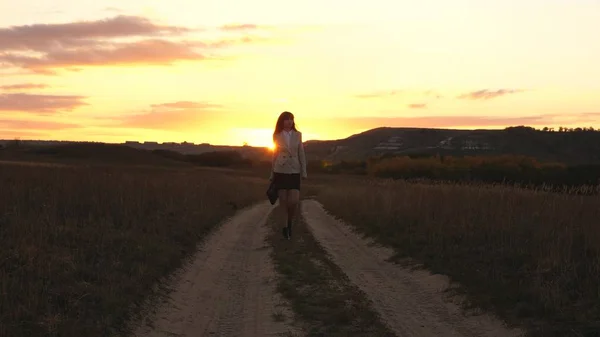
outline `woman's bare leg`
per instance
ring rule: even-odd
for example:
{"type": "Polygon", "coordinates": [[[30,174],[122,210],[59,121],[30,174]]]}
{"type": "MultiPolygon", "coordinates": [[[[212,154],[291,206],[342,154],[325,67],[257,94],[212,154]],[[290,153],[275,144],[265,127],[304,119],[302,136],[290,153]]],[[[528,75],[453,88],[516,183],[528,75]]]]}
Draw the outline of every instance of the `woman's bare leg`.
{"type": "MultiPolygon", "coordinates": [[[[287,226],[288,212],[288,191],[283,189],[278,191],[279,204],[278,205],[279,212],[278,223],[285,223],[287,226]]],[[[286,238],[288,235],[287,228],[285,225],[283,228],[283,234],[286,238]]]]}
{"type": "Polygon", "coordinates": [[[288,191],[287,198],[287,219],[288,231],[291,236],[292,223],[295,218],[298,207],[299,201],[300,191],[296,189],[293,189],[288,191]]]}
{"type": "Polygon", "coordinates": [[[287,220],[288,200],[288,191],[283,189],[278,191],[278,195],[279,203],[278,207],[279,209],[280,218],[282,222],[287,220]]]}

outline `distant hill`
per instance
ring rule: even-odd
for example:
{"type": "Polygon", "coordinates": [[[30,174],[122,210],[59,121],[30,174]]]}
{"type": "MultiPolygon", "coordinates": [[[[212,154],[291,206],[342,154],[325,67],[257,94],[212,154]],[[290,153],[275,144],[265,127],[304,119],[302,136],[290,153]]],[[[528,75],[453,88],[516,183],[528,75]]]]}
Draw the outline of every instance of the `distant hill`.
{"type": "MultiPolygon", "coordinates": [[[[383,127],[370,130],[342,139],[321,141],[315,140],[305,142],[305,150],[309,161],[318,161],[323,160],[335,163],[342,161],[361,161],[373,156],[388,155],[409,155],[413,156],[444,155],[464,156],[469,155],[496,155],[509,154],[530,156],[542,161],[556,161],[568,164],[600,164],[600,131],[578,129],[567,131],[544,131],[521,126],[498,130],[468,130],[421,128],[399,128],[383,127]]],[[[113,163],[136,163],[142,165],[190,165],[184,161],[199,159],[198,155],[205,154],[211,157],[213,152],[238,152],[242,158],[258,162],[269,162],[272,154],[264,148],[248,146],[222,146],[207,144],[177,143],[129,142],[122,144],[112,144],[80,142],[32,141],[20,141],[21,147],[10,146],[15,141],[0,141],[0,161],[18,157],[28,161],[37,159],[91,161],[113,163]]]]}
{"type": "Polygon", "coordinates": [[[600,132],[587,130],[560,132],[536,130],[528,127],[510,127],[503,130],[466,130],[444,129],[408,128],[394,128],[382,127],[363,132],[344,139],[325,141],[307,141],[305,147],[309,160],[325,160],[333,162],[363,160],[371,156],[384,155],[454,155],[458,156],[471,155],[491,155],[510,154],[531,156],[543,161],[557,161],[569,164],[600,164],[600,132]]]}

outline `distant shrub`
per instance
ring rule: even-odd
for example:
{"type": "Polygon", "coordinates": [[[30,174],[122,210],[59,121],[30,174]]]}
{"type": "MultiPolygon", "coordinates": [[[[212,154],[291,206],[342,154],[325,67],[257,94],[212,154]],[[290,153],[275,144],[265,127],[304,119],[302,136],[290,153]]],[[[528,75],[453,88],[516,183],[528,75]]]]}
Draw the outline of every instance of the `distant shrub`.
{"type": "Polygon", "coordinates": [[[199,154],[187,155],[186,156],[188,162],[198,165],[216,167],[250,167],[253,165],[252,160],[244,158],[239,152],[235,151],[213,151],[199,154]]]}
{"type": "Polygon", "coordinates": [[[482,156],[446,157],[438,156],[426,158],[411,158],[406,156],[377,159],[372,159],[366,162],[368,174],[376,177],[398,179],[425,179],[451,181],[460,181],[494,183],[503,183],[520,185],[547,186],[573,186],[596,185],[600,184],[600,165],[589,165],[569,166],[559,163],[545,163],[529,157],[512,155],[504,155],[500,156],[482,156]]]}

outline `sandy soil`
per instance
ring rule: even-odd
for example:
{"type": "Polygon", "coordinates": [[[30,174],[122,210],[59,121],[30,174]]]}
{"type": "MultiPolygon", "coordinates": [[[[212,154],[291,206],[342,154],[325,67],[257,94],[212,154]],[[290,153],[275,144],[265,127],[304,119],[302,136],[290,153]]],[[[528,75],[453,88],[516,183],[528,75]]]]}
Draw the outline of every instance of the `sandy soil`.
{"type": "Polygon", "coordinates": [[[276,293],[276,275],[269,255],[271,250],[265,243],[267,233],[266,220],[273,207],[267,203],[262,203],[240,212],[222,225],[208,238],[188,265],[174,278],[169,299],[140,322],[134,336],[162,337],[185,336],[234,336],[238,337],[263,336],[299,336],[298,329],[291,326],[292,316],[289,309],[276,293]]]}
{"type": "Polygon", "coordinates": [[[439,275],[432,275],[425,271],[412,271],[386,261],[392,254],[391,250],[376,246],[351,230],[348,226],[330,216],[319,203],[313,200],[305,200],[302,205],[302,212],[311,231],[315,237],[331,256],[332,260],[344,271],[351,281],[361,289],[373,303],[373,307],[381,316],[384,322],[400,337],[460,336],[465,337],[477,336],[494,337],[506,337],[521,336],[523,332],[506,328],[501,322],[489,315],[465,316],[458,305],[445,299],[444,290],[450,286],[447,278],[439,275]]]}

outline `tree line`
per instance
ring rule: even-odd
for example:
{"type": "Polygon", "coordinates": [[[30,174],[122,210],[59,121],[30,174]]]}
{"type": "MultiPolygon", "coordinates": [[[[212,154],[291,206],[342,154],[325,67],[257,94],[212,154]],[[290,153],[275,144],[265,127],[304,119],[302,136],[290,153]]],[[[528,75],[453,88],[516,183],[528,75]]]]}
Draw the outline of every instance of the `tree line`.
{"type": "Polygon", "coordinates": [[[468,182],[517,185],[525,187],[543,187],[547,189],[561,190],[565,188],[592,187],[597,194],[600,187],[600,165],[593,164],[581,165],[569,165],[554,162],[541,162],[531,157],[516,155],[478,156],[444,156],[436,155],[428,157],[409,156],[381,157],[372,157],[365,161],[344,161],[335,164],[321,163],[318,168],[313,162],[312,168],[321,172],[369,175],[375,177],[397,179],[422,179],[451,182],[468,182]]]}
{"type": "Polygon", "coordinates": [[[525,126],[515,126],[511,127],[508,127],[504,130],[511,130],[516,129],[536,131],[551,132],[600,132],[600,129],[596,129],[590,126],[588,127],[565,127],[561,126],[557,127],[545,127],[537,129],[533,127],[525,126]]]}
{"type": "MultiPolygon", "coordinates": [[[[409,180],[413,179],[438,181],[501,184],[519,185],[525,187],[541,187],[559,190],[566,188],[596,187],[595,194],[600,188],[600,165],[593,164],[583,165],[571,165],[555,162],[543,162],[531,157],[520,155],[475,156],[447,156],[439,155],[387,156],[383,155],[355,161],[341,161],[337,163],[316,160],[307,162],[308,171],[318,173],[367,175],[373,177],[409,180]]],[[[272,166],[268,160],[253,160],[245,157],[237,151],[218,151],[189,155],[167,150],[154,150],[155,154],[201,166],[237,168],[252,168],[266,171],[272,166]]]]}
{"type": "Polygon", "coordinates": [[[182,154],[182,153],[170,150],[152,150],[153,153],[169,159],[187,162],[195,165],[212,167],[245,168],[254,166],[253,160],[245,157],[237,151],[214,151],[197,154],[182,154]]]}

